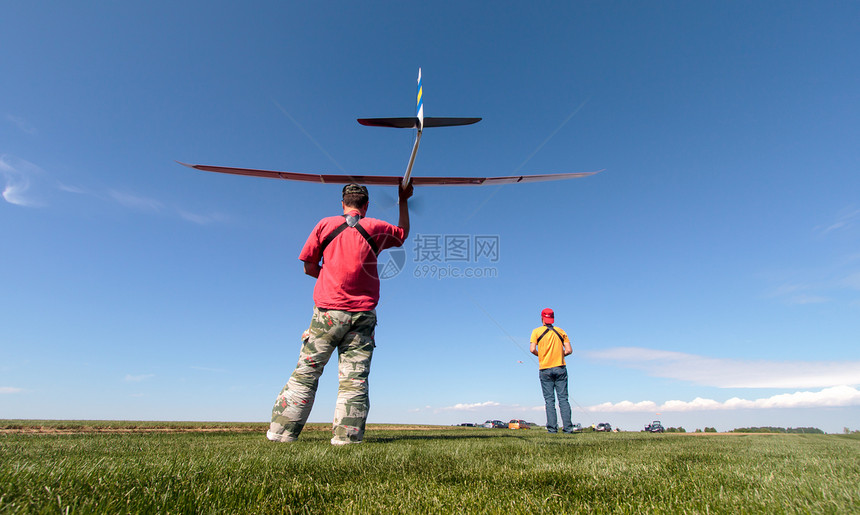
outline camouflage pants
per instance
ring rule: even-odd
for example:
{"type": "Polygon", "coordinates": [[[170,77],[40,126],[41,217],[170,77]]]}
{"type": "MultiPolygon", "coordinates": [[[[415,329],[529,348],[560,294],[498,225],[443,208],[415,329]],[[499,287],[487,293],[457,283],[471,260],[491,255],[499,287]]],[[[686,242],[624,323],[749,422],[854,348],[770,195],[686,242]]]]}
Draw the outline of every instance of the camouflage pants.
{"type": "Polygon", "coordinates": [[[295,441],[306,423],[312,408],[320,376],[334,351],[338,350],[339,387],[333,425],[332,444],[356,443],[362,440],[369,408],[369,390],[368,379],[372,354],[375,345],[374,336],[376,321],[375,311],[351,312],[315,308],[310,327],[303,335],[299,361],[289,380],[276,400],[267,437],[275,441],[295,441]]]}

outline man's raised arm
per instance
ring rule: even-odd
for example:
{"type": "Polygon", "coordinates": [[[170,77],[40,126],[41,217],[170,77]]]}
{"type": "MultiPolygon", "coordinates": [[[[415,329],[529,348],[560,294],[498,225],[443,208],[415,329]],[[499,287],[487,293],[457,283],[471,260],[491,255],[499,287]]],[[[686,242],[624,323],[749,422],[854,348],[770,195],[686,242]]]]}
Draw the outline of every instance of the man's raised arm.
{"type": "Polygon", "coordinates": [[[405,188],[399,186],[399,215],[398,226],[404,230],[403,240],[405,241],[409,234],[410,230],[410,223],[408,207],[408,199],[413,195],[413,186],[411,180],[405,188]]]}

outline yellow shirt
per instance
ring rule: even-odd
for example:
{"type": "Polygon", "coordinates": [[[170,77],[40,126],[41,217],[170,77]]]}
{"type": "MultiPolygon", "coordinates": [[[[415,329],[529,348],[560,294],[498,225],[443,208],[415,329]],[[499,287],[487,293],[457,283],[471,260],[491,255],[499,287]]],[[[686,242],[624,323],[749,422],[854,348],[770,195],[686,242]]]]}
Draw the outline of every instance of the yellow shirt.
{"type": "Polygon", "coordinates": [[[561,335],[562,339],[552,330],[547,331],[545,335],[540,339],[541,335],[547,330],[548,326],[544,325],[533,330],[531,335],[530,342],[537,344],[538,355],[539,359],[539,370],[566,365],[564,358],[564,342],[570,343],[569,338],[565,331],[557,327],[552,326],[561,335]]]}

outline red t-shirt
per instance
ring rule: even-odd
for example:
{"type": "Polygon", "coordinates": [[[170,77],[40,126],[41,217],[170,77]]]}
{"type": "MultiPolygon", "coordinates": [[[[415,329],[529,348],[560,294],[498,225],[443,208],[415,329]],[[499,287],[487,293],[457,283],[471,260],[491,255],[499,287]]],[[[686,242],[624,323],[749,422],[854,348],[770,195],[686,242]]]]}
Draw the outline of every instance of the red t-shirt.
{"type": "MultiPolygon", "coordinates": [[[[322,219],[311,232],[298,258],[303,262],[318,263],[323,258],[323,265],[314,288],[314,302],[317,307],[347,311],[368,311],[375,308],[379,299],[379,280],[377,268],[377,258],[369,244],[356,228],[347,228],[334,238],[320,255],[321,244],[329,234],[345,222],[344,216],[335,216],[322,219]]],[[[404,238],[404,229],[384,221],[371,218],[361,218],[359,223],[367,232],[376,244],[380,252],[387,248],[401,246],[404,238]]]]}

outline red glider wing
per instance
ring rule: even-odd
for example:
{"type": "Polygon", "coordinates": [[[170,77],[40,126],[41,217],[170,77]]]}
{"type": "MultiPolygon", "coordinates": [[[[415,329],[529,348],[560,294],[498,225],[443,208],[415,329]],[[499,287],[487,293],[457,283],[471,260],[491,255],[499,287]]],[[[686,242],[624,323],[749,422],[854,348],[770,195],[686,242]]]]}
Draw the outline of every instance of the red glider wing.
{"type": "MultiPolygon", "coordinates": [[[[179,162],[186,167],[204,171],[307,182],[334,184],[344,184],[355,183],[367,185],[399,185],[403,177],[393,176],[331,174],[314,174],[243,168],[203,165],[194,165],[179,162]]],[[[437,177],[417,176],[412,178],[413,186],[456,186],[506,184],[562,180],[591,176],[601,171],[588,172],[491,177],[437,177]]]]}

